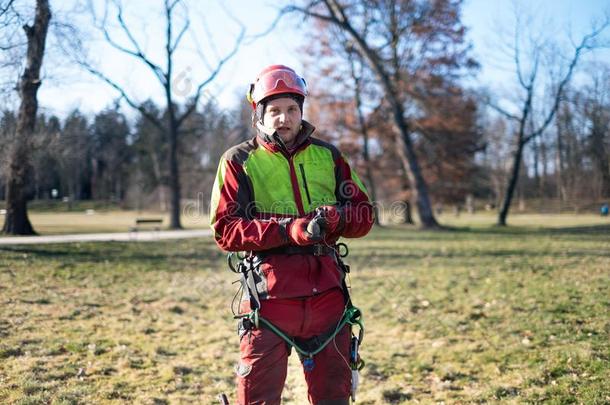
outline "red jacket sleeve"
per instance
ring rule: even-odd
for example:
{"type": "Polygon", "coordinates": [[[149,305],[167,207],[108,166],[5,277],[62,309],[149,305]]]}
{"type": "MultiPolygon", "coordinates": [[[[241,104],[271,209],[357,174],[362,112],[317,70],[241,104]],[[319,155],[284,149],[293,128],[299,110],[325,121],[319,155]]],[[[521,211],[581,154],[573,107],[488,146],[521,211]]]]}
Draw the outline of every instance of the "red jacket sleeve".
{"type": "Polygon", "coordinates": [[[340,235],[349,238],[355,238],[364,236],[369,232],[373,225],[373,208],[365,188],[355,172],[351,170],[350,166],[341,154],[335,161],[336,169],[336,188],[335,192],[337,200],[344,211],[345,221],[345,226],[340,235]]]}
{"type": "Polygon", "coordinates": [[[242,166],[238,163],[227,159],[223,157],[220,162],[212,193],[210,208],[210,224],[214,232],[215,241],[220,248],[226,251],[257,251],[269,249],[287,244],[288,240],[284,222],[275,219],[265,220],[254,219],[253,214],[255,207],[253,202],[251,186],[242,166]]]}

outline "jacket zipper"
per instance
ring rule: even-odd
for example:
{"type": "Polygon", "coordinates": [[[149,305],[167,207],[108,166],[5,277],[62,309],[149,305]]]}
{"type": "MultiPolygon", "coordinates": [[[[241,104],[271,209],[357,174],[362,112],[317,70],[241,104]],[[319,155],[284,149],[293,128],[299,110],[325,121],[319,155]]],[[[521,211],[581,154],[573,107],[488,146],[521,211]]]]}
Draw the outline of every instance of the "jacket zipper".
{"type": "Polygon", "coordinates": [[[306,178],[304,167],[302,163],[299,164],[299,165],[302,177],[304,187],[308,202],[308,203],[311,208],[312,203],[308,187],[307,183],[306,178]]]}
{"type": "Polygon", "coordinates": [[[301,216],[305,215],[305,210],[303,205],[303,201],[298,182],[297,175],[292,155],[287,158],[289,164],[290,172],[291,184],[293,191],[294,196],[297,207],[298,215],[301,216]]]}

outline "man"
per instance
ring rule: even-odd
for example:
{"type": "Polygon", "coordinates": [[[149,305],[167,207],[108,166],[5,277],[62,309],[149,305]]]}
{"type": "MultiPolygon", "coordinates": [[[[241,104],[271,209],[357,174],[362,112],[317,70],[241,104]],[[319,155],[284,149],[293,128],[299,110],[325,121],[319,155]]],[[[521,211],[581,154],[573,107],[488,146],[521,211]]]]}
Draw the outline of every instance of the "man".
{"type": "MultiPolygon", "coordinates": [[[[246,313],[256,307],[262,317],[292,338],[310,342],[318,337],[325,336],[337,326],[349,301],[343,280],[345,275],[335,247],[338,237],[360,237],[367,234],[373,223],[372,207],[362,183],[336,148],[330,144],[313,137],[314,127],[302,119],[304,99],[307,95],[306,82],[290,68],[282,65],[272,65],[263,70],[250,87],[248,98],[254,110],[253,120],[257,133],[254,138],[230,149],[221,158],[212,196],[210,218],[218,246],[227,251],[249,251],[251,284],[244,282],[249,296],[241,304],[241,312],[246,313]]],[[[264,326],[255,327],[241,322],[240,327],[240,360],[236,368],[238,387],[239,404],[279,404],[286,375],[290,347],[277,333],[264,326]]],[[[310,359],[303,359],[310,403],[319,405],[348,404],[351,386],[351,370],[349,364],[350,333],[346,324],[323,350],[310,359]]]]}

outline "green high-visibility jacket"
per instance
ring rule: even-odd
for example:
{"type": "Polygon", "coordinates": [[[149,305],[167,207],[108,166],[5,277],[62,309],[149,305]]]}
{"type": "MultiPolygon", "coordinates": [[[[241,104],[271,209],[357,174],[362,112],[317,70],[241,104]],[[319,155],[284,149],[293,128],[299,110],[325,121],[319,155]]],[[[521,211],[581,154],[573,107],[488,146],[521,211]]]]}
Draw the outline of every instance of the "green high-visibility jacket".
{"type": "MultiPolygon", "coordinates": [[[[314,214],[317,207],[325,205],[340,205],[345,213],[345,225],[340,236],[349,237],[359,237],[367,234],[373,223],[373,211],[364,186],[338,150],[333,145],[310,136],[315,131],[312,125],[303,120],[301,130],[297,138],[297,148],[289,152],[283,144],[266,135],[261,134],[228,150],[221,158],[213,190],[210,212],[211,224],[217,244],[223,249],[229,251],[262,251],[290,244],[286,231],[286,224],[290,219],[314,214]]],[[[307,296],[340,286],[343,275],[334,256],[290,255],[279,254],[265,257],[257,275],[259,294],[264,298],[285,298],[307,296]]]]}

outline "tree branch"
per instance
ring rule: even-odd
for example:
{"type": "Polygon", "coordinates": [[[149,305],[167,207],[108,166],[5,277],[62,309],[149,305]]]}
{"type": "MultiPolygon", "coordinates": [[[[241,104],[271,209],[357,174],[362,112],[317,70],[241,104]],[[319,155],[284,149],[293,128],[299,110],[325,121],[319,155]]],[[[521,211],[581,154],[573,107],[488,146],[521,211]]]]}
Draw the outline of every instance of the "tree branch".
{"type": "Polygon", "coordinates": [[[6,51],[17,48],[22,47],[28,43],[26,42],[20,42],[22,43],[18,43],[10,45],[4,46],[0,46],[0,50],[2,51],[6,51]]]}
{"type": "Polygon", "coordinates": [[[14,1],[15,0],[9,0],[5,6],[0,7],[0,16],[3,16],[11,7],[14,1]]]}
{"type": "Polygon", "coordinates": [[[264,31],[258,34],[251,35],[245,37],[244,45],[248,45],[254,43],[258,39],[266,36],[274,30],[281,19],[284,15],[291,12],[297,10],[292,10],[293,6],[286,6],[280,10],[275,18],[269,27],[264,31]]]}
{"type": "Polygon", "coordinates": [[[214,70],[209,77],[200,83],[197,87],[195,95],[192,101],[190,106],[177,118],[177,125],[180,126],[189,115],[195,110],[201,96],[203,88],[213,81],[225,63],[233,57],[237,52],[242,42],[246,31],[243,26],[231,52],[222,59],[220,61],[214,70]]]}
{"type": "Polygon", "coordinates": [[[554,99],[553,107],[540,127],[524,138],[524,143],[528,142],[532,139],[542,134],[544,131],[552,121],[560,104],[565,88],[571,79],[574,71],[583,51],[592,49],[590,42],[600,34],[610,25],[610,21],[606,20],[602,25],[591,33],[584,36],[580,43],[576,48],[573,56],[571,60],[566,74],[560,82],[554,99]]]}
{"type": "MultiPolygon", "coordinates": [[[[173,51],[171,47],[173,22],[172,15],[173,8],[179,0],[176,0],[170,5],[167,0],[165,0],[166,28],[166,42],[165,46],[167,59],[167,63],[166,70],[164,74],[165,81],[163,84],[167,91],[168,97],[171,97],[171,92],[168,91],[169,89],[172,73],[173,59],[172,57],[173,51]]],[[[168,99],[168,109],[173,109],[173,104],[172,106],[168,99]]]]}
{"type": "Polygon", "coordinates": [[[343,24],[347,24],[348,23],[348,19],[344,11],[344,8],[334,0],[323,0],[323,2],[329,10],[335,19],[343,24]]]}
{"type": "Polygon", "coordinates": [[[307,16],[316,18],[325,21],[337,24],[340,23],[330,16],[325,15],[313,12],[309,10],[312,6],[320,2],[313,2],[309,7],[305,8],[300,7],[296,6],[288,6],[283,9],[287,12],[299,12],[307,16]]]}
{"type": "Polygon", "coordinates": [[[527,85],[524,80],[522,71],[520,55],[520,40],[519,33],[522,31],[519,29],[520,23],[520,19],[518,14],[516,17],[515,38],[514,37],[515,48],[515,53],[514,57],[515,61],[518,80],[520,84],[523,88],[527,88],[527,85]]]}
{"type": "Polygon", "coordinates": [[[182,38],[187,31],[190,25],[190,21],[188,18],[173,44],[171,48],[172,53],[176,50],[182,38]]]}
{"type": "Polygon", "coordinates": [[[123,32],[126,34],[130,42],[135,49],[134,51],[119,44],[112,39],[106,25],[106,14],[101,27],[104,34],[104,36],[108,43],[116,49],[122,52],[135,57],[143,61],[150,68],[161,83],[165,84],[165,76],[161,67],[153,63],[144,53],[133,35],[125,23],[121,5],[115,2],[114,4],[117,8],[117,19],[123,32]]]}
{"type": "Polygon", "coordinates": [[[173,10],[173,9],[176,5],[182,1],[183,0],[174,0],[170,5],[166,0],[165,2],[166,8],[170,11],[170,15],[173,10]]]}
{"type": "Polygon", "coordinates": [[[520,117],[510,113],[496,104],[491,102],[487,102],[487,105],[493,109],[497,112],[509,119],[517,121],[521,120],[520,119],[520,117]]]}
{"type": "Polygon", "coordinates": [[[159,120],[155,117],[147,112],[141,105],[132,100],[122,87],[95,68],[83,61],[79,61],[78,63],[89,72],[95,76],[102,80],[118,91],[122,99],[123,99],[133,108],[137,110],[146,118],[156,127],[161,131],[165,131],[165,128],[159,120]]]}

